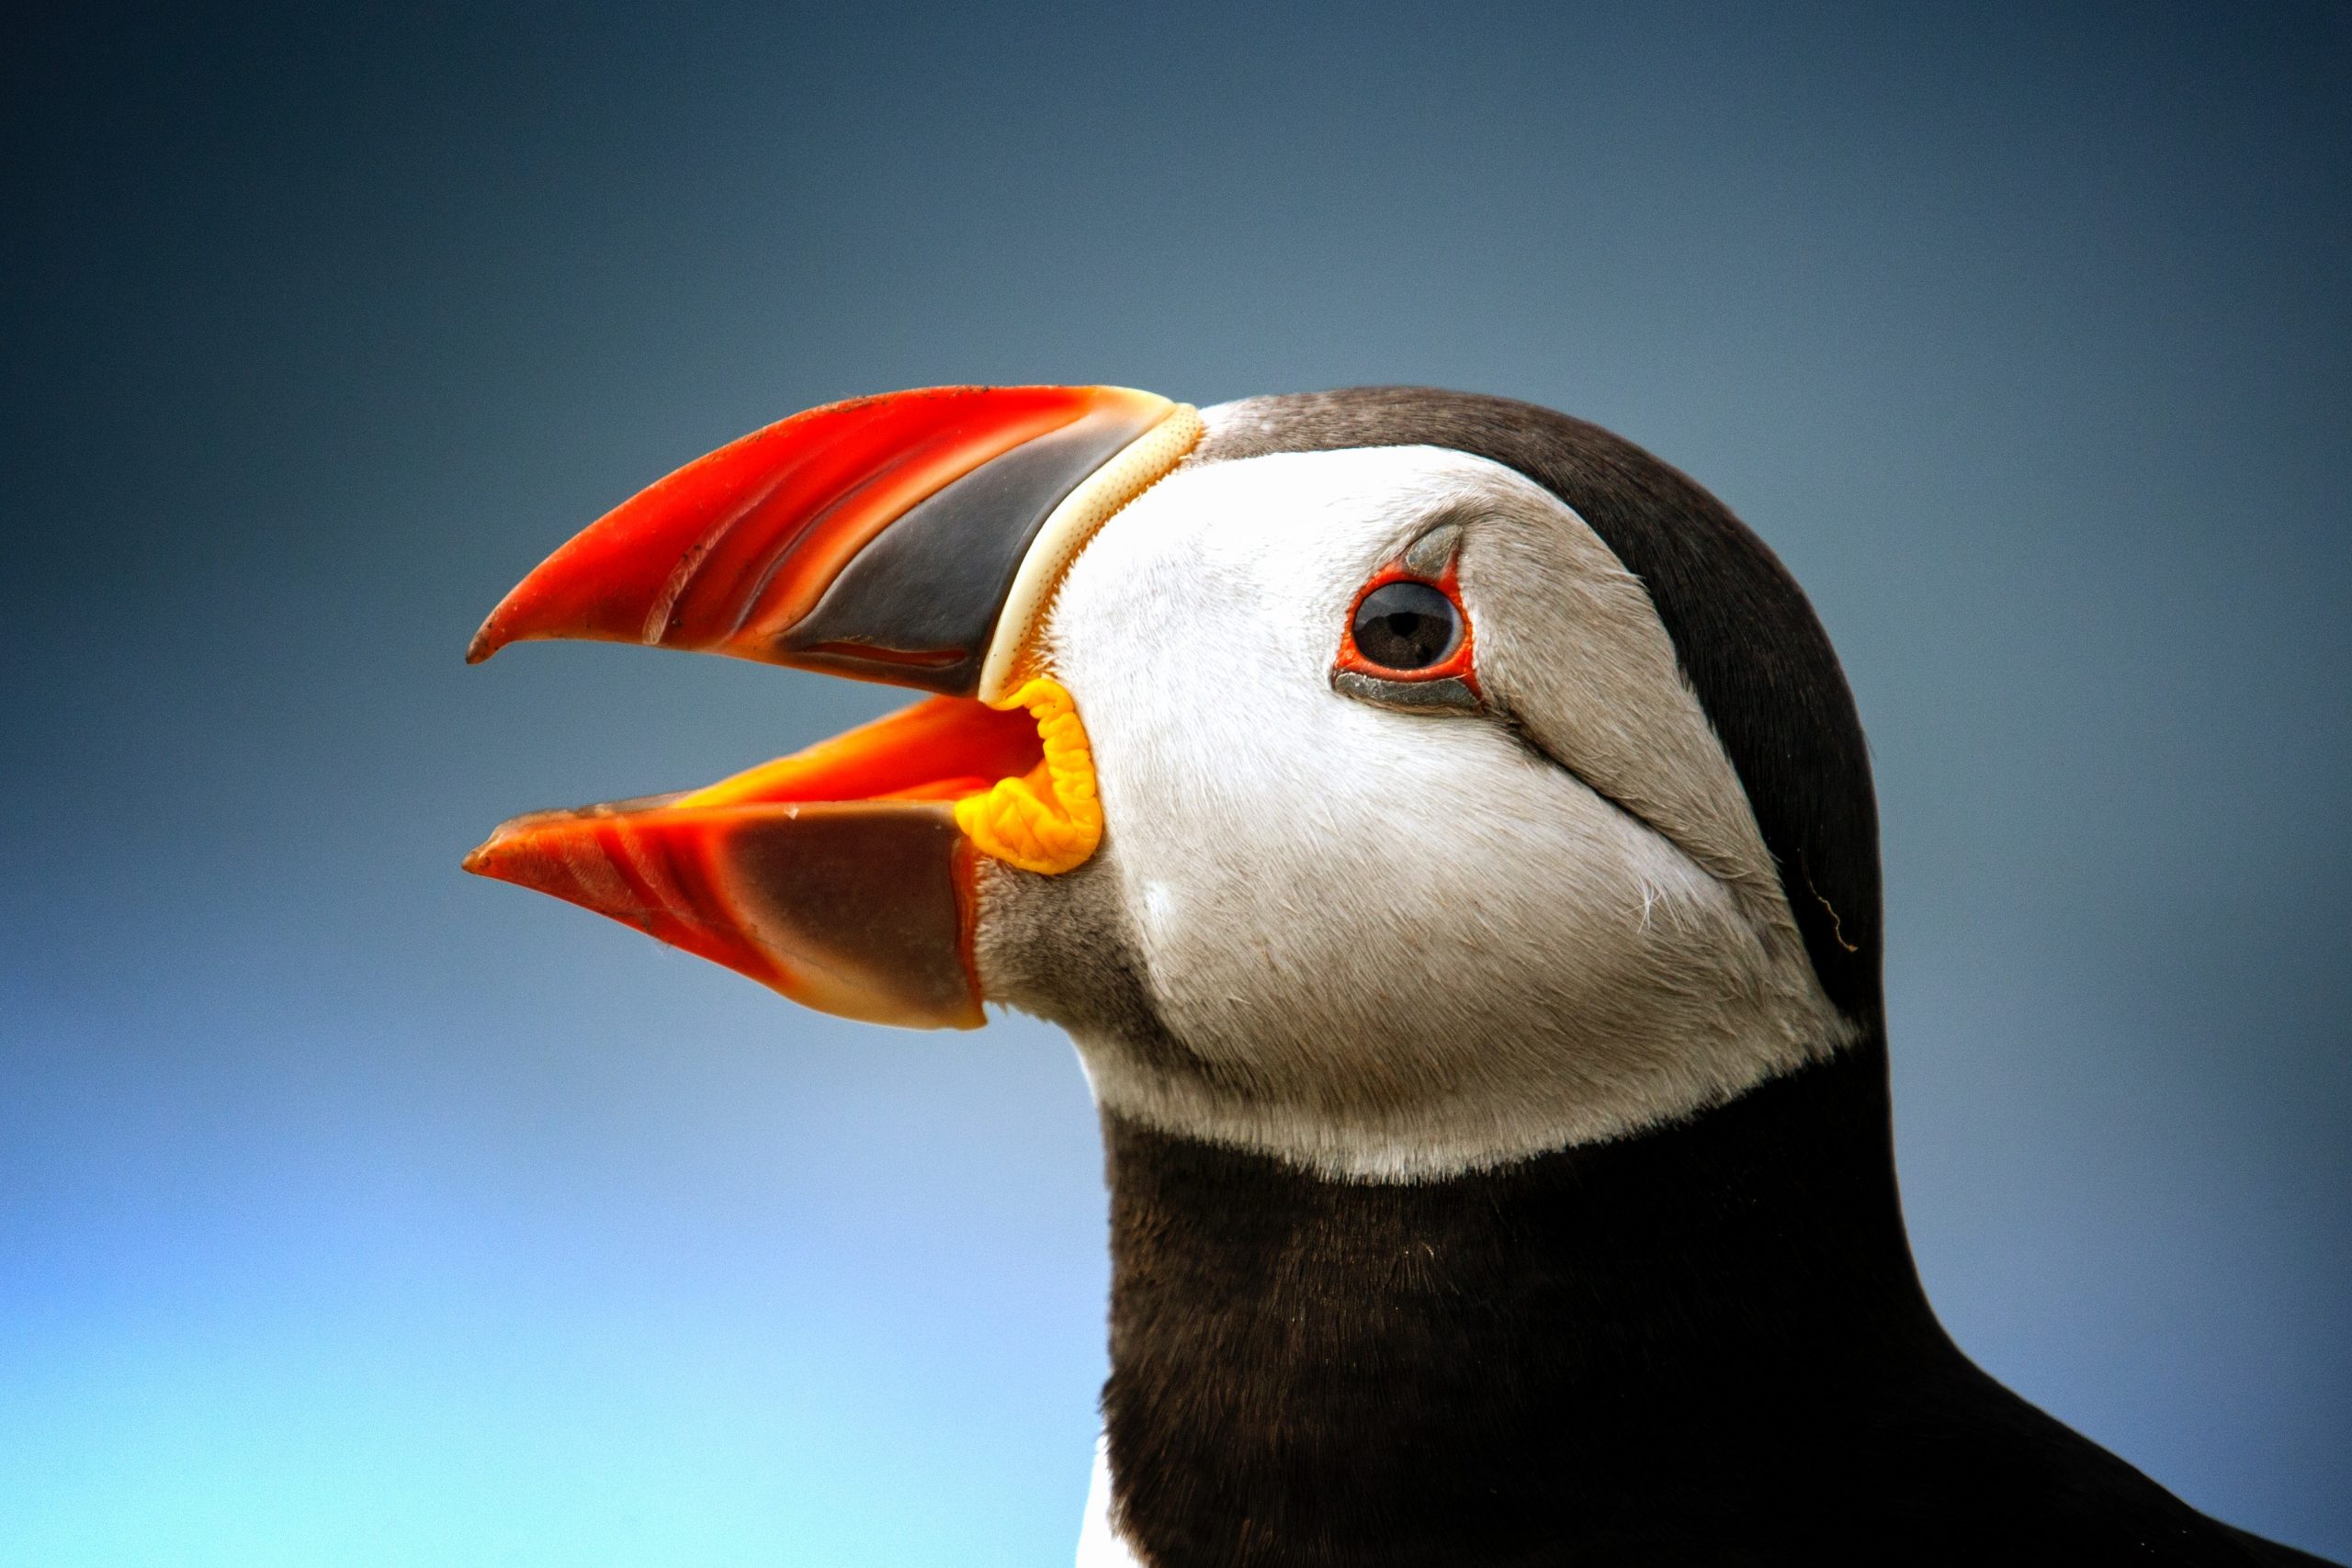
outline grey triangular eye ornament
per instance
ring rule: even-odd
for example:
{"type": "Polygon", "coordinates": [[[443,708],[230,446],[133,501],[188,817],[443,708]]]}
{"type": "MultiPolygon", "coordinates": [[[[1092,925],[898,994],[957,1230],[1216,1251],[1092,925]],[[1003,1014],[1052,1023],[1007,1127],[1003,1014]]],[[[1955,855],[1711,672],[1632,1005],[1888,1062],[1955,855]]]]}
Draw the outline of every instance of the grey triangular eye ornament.
{"type": "Polygon", "coordinates": [[[1476,672],[1472,623],[1461,597],[1457,568],[1461,526],[1450,524],[1425,534],[1366,581],[1351,602],[1330,676],[1332,690],[1346,696],[1402,712],[1481,714],[1486,706],[1476,672]]]}

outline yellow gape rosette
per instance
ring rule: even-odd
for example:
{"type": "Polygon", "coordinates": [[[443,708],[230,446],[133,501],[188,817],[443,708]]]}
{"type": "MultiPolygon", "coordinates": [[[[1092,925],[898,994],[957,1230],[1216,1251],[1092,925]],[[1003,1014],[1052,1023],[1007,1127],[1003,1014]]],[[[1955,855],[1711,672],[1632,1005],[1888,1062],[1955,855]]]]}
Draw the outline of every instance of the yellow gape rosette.
{"type": "Polygon", "coordinates": [[[1049,677],[1028,680],[1008,698],[989,705],[1001,709],[1026,708],[1036,724],[1044,758],[1026,775],[1001,779],[987,791],[955,802],[956,824],[981,852],[1034,874],[1058,874],[1082,864],[1101,843],[1102,817],[1088,738],[1069,691],[1049,677]]]}

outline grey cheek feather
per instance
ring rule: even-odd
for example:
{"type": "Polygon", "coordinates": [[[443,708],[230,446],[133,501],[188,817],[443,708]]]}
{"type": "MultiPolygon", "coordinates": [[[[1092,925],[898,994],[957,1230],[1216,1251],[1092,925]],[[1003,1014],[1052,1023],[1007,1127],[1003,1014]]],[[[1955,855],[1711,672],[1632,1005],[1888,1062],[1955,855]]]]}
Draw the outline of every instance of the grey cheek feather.
{"type": "Polygon", "coordinates": [[[1168,1075],[1225,1092],[1249,1089],[1249,1075],[1205,1062],[1171,1033],[1152,997],[1140,948],[1112,855],[1102,852],[1074,871],[1049,878],[984,858],[978,866],[974,961],[986,998],[1057,1024],[1080,1041],[1135,1061],[1152,1073],[1168,1075]]]}

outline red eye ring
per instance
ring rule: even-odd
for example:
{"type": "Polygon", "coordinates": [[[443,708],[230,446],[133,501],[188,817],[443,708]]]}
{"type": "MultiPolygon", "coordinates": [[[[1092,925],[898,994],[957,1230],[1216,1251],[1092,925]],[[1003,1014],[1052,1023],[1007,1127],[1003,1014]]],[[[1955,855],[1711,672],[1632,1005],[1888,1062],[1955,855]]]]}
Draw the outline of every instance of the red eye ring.
{"type": "Polygon", "coordinates": [[[1335,684],[1341,674],[1351,674],[1385,684],[1417,684],[1452,680],[1462,683],[1475,698],[1484,699],[1476,674],[1474,625],[1462,601],[1455,564],[1450,558],[1438,578],[1408,569],[1401,557],[1374,573],[1359,590],[1343,622],[1340,650],[1334,667],[1335,684]],[[1358,645],[1356,627],[1367,600],[1381,590],[1396,584],[1410,584],[1436,592],[1449,603],[1460,631],[1450,650],[1432,662],[1404,669],[1369,658],[1358,645]]]}

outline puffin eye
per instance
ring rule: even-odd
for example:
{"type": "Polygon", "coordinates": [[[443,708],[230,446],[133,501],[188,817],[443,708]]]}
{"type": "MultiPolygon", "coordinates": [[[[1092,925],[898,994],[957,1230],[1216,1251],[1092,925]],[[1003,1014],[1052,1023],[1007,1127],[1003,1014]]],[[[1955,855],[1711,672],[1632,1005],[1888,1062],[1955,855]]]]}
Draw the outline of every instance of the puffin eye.
{"type": "Polygon", "coordinates": [[[1471,624],[1457,592],[1450,554],[1458,528],[1442,534],[1448,553],[1436,563],[1415,559],[1412,552],[1376,576],[1357,600],[1330,674],[1332,689],[1341,695],[1384,707],[1421,714],[1446,712],[1476,715],[1486,710],[1475,663],[1471,624]]]}
{"type": "Polygon", "coordinates": [[[1367,662],[1396,671],[1419,671],[1443,662],[1460,647],[1464,629],[1460,610],[1446,593],[1428,582],[1399,579],[1381,585],[1363,596],[1356,609],[1351,631],[1356,649],[1367,662]]]}

